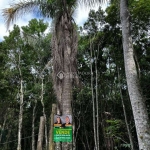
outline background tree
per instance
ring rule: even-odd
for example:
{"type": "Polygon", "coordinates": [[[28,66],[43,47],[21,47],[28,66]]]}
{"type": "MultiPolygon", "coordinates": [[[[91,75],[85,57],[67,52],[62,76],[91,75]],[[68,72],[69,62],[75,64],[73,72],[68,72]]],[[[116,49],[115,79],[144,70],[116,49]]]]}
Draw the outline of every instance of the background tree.
{"type": "Polygon", "coordinates": [[[122,27],[123,45],[124,53],[125,69],[127,82],[129,94],[131,102],[133,112],[135,123],[138,140],[140,150],[141,149],[149,149],[150,145],[149,141],[150,139],[150,132],[149,119],[147,110],[146,105],[144,99],[144,97],[142,93],[140,84],[138,76],[137,66],[136,54],[134,53],[132,39],[130,31],[130,27],[129,16],[127,1],[122,0],[120,3],[120,14],[122,27]]]}
{"type": "MultiPolygon", "coordinates": [[[[52,105],[47,105],[48,99],[51,98],[51,103],[53,103],[54,99],[52,92],[52,80],[49,75],[50,71],[50,66],[45,67],[50,58],[50,53],[49,44],[47,40],[49,41],[51,36],[50,35],[44,36],[43,32],[46,31],[42,29],[42,24],[47,28],[46,24],[42,23],[42,21],[33,20],[28,24],[30,24],[34,23],[35,27],[41,28],[42,32],[40,32],[40,38],[34,34],[30,34],[24,31],[25,36],[22,36],[21,32],[16,32],[20,30],[19,27],[15,27],[15,28],[10,34],[2,43],[3,47],[7,53],[8,60],[6,64],[5,63],[5,68],[10,71],[11,77],[7,76],[7,80],[10,84],[9,88],[13,91],[14,96],[11,97],[11,103],[9,103],[8,95],[5,101],[9,104],[7,108],[10,112],[12,111],[11,115],[7,115],[8,120],[6,123],[4,131],[7,133],[5,134],[3,132],[2,139],[4,140],[5,135],[7,139],[9,142],[13,139],[17,139],[16,135],[17,131],[18,118],[14,117],[18,114],[18,108],[19,102],[17,98],[17,94],[19,86],[19,75],[16,68],[14,64],[15,58],[13,53],[14,49],[16,49],[20,46],[22,46],[21,65],[24,81],[23,88],[24,86],[24,101],[23,106],[24,110],[23,123],[22,138],[25,140],[22,140],[22,147],[29,149],[27,145],[31,145],[31,140],[29,139],[32,137],[37,141],[37,137],[39,122],[39,116],[42,115],[42,106],[40,102],[40,76],[41,71],[44,77],[44,88],[45,92],[43,100],[46,105],[45,108],[46,116],[50,114],[49,110],[52,105]],[[36,102],[37,100],[37,106],[34,112],[34,120],[35,128],[33,129],[31,128],[32,120],[32,111],[34,106],[36,102]],[[18,37],[24,44],[24,46],[19,43],[11,45],[18,37]],[[31,131],[34,131],[34,135],[31,136],[31,131]],[[37,26],[40,21],[41,27],[37,26]],[[31,37],[34,37],[34,41],[31,40],[31,37]],[[38,48],[34,45],[39,44],[38,48]],[[36,37],[38,42],[35,42],[36,37]],[[7,130],[8,127],[11,130],[7,130]],[[26,138],[23,137],[30,137],[30,138],[26,138]],[[6,132],[9,131],[9,133],[6,132]]],[[[8,143],[4,144],[8,150],[10,146],[16,148],[15,143],[8,143]]],[[[32,29],[30,25],[22,28],[26,29],[25,28],[33,31],[33,27],[32,29]]],[[[1,102],[3,105],[4,103],[2,100],[1,102]]],[[[36,32],[38,30],[35,28],[36,32]]],[[[18,55],[18,53],[15,54],[18,55]]]]}

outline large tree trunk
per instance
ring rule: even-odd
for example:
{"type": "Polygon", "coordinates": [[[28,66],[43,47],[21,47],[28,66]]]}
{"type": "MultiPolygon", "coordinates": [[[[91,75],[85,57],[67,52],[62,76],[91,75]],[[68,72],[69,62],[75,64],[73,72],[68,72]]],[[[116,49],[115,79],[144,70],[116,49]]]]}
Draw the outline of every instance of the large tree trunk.
{"type": "MultiPolygon", "coordinates": [[[[76,65],[77,45],[77,34],[75,30],[74,31],[74,26],[72,22],[70,21],[72,20],[70,12],[64,12],[58,19],[55,23],[55,27],[53,36],[52,40],[53,60],[53,76],[54,90],[56,94],[57,102],[57,114],[62,115],[72,115],[72,110],[71,106],[72,98],[72,91],[73,81],[77,81],[76,70],[76,65]]],[[[67,143],[63,143],[62,145],[62,149],[65,150],[70,149],[72,148],[72,144],[67,143]]]]}
{"type": "Polygon", "coordinates": [[[60,20],[56,20],[56,25],[53,36],[52,40],[53,60],[53,75],[54,89],[56,94],[57,102],[57,114],[72,114],[71,104],[72,96],[72,87],[73,79],[75,79],[77,78],[74,78],[73,73],[76,73],[76,65],[77,45],[77,35],[74,29],[73,23],[69,20],[71,20],[71,17],[66,13],[61,16],[60,20]]]}
{"type": "Polygon", "coordinates": [[[136,68],[136,66],[134,58],[134,53],[133,49],[132,38],[130,34],[130,30],[129,13],[127,5],[127,0],[121,0],[120,7],[120,12],[122,28],[123,42],[124,58],[125,64],[125,68],[127,83],[130,99],[132,107],[133,114],[135,122],[136,130],[138,139],[139,147],[140,150],[149,150],[150,148],[150,133],[149,120],[147,110],[145,103],[140,86],[140,85],[136,68]]]}

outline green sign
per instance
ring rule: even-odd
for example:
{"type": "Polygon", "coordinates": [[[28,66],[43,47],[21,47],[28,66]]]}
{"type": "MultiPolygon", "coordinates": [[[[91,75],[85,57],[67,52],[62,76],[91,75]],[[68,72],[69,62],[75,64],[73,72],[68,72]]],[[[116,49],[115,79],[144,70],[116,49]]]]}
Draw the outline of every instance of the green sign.
{"type": "Polygon", "coordinates": [[[72,142],[72,126],[63,128],[59,127],[54,127],[53,130],[53,141],[56,142],[72,142]]]}

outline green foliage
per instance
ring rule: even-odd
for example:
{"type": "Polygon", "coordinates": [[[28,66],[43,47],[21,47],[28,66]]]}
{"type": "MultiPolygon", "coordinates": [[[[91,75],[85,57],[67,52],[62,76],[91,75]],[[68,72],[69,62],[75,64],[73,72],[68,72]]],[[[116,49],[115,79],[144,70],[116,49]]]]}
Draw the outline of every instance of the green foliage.
{"type": "Polygon", "coordinates": [[[129,144],[121,144],[120,147],[127,148],[131,148],[131,145],[129,144]]]}
{"type": "Polygon", "coordinates": [[[149,24],[150,14],[150,0],[135,0],[133,1],[132,2],[132,3],[130,7],[130,10],[133,18],[138,20],[139,21],[143,21],[141,22],[145,23],[145,25],[149,24]]]}
{"type": "Polygon", "coordinates": [[[43,34],[48,27],[48,23],[44,23],[43,20],[39,20],[39,21],[36,19],[31,19],[33,20],[29,21],[29,25],[27,26],[23,26],[22,29],[26,35],[27,34],[34,36],[35,35],[36,36],[37,34],[39,38],[41,34],[43,34]]]}
{"type": "Polygon", "coordinates": [[[90,11],[88,20],[84,23],[84,29],[89,33],[92,35],[99,31],[100,30],[102,30],[103,26],[104,22],[105,24],[104,17],[104,12],[101,8],[100,6],[98,10],[99,11],[94,12],[96,11],[92,10],[90,11]]]}
{"type": "Polygon", "coordinates": [[[120,120],[115,119],[113,120],[106,120],[106,122],[108,125],[108,127],[106,127],[106,134],[110,135],[111,136],[119,134],[121,134],[119,130],[120,130],[123,124],[124,123],[120,120]]]}
{"type": "Polygon", "coordinates": [[[124,145],[124,143],[122,144],[121,145],[122,141],[127,141],[125,140],[124,139],[125,133],[126,131],[124,130],[125,126],[125,123],[121,120],[115,119],[111,120],[113,119],[109,120],[106,120],[107,126],[105,127],[106,135],[109,137],[113,137],[115,144],[119,146],[120,147],[127,147],[131,144],[124,145]]]}
{"type": "Polygon", "coordinates": [[[68,0],[64,1],[54,0],[47,0],[43,3],[40,3],[40,7],[41,13],[43,16],[48,17],[53,19],[57,19],[58,18],[63,14],[65,13],[63,12],[67,12],[67,13],[72,15],[72,13],[76,7],[77,4],[75,3],[78,1],[74,0],[68,0]]]}
{"type": "MultiPolygon", "coordinates": [[[[22,138],[25,138],[22,142],[24,149],[31,149],[26,145],[31,145],[31,138],[26,138],[27,137],[31,136],[32,128],[32,118],[33,108],[37,102],[35,124],[35,139],[37,139],[38,130],[39,124],[39,119],[42,114],[43,116],[43,109],[40,101],[41,91],[41,81],[40,74],[43,69],[44,83],[44,92],[45,90],[44,98],[45,110],[48,117],[50,116],[51,104],[56,100],[53,93],[52,82],[51,78],[49,74],[50,69],[48,68],[44,69],[45,66],[50,59],[50,51],[49,42],[51,38],[51,34],[45,35],[44,32],[47,29],[48,25],[41,20],[34,19],[30,21],[28,26],[22,27],[24,33],[23,35],[20,28],[16,24],[13,29],[13,30],[9,32],[9,36],[5,36],[3,41],[0,45],[0,50],[1,48],[0,54],[2,65],[0,67],[3,71],[0,74],[2,79],[0,83],[1,87],[0,88],[0,125],[2,126],[5,119],[6,114],[6,124],[4,127],[4,133],[2,133],[2,143],[9,141],[17,140],[18,119],[19,115],[19,95],[18,97],[20,86],[20,76],[18,68],[19,65],[22,73],[24,96],[24,102],[23,106],[24,110],[23,119],[23,127],[22,138]],[[38,42],[32,42],[32,38],[36,38],[38,42]],[[19,53],[21,57],[19,62],[19,53]]],[[[4,145],[0,145],[0,149],[16,149],[17,142],[9,142],[4,145]]],[[[50,122],[47,122],[48,127],[50,122]]]]}
{"type": "Polygon", "coordinates": [[[113,27],[114,27],[118,24],[120,24],[120,15],[119,8],[119,4],[118,0],[117,1],[115,0],[108,8],[107,6],[106,12],[107,14],[105,18],[105,21],[111,25],[113,27]]]}

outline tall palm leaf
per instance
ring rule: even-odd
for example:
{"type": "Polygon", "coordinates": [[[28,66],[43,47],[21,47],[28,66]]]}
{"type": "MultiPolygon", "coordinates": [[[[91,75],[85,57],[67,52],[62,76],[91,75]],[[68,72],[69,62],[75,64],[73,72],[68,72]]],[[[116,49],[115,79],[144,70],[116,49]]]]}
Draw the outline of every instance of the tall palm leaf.
{"type": "Polygon", "coordinates": [[[28,13],[33,12],[35,13],[36,12],[41,14],[42,16],[52,18],[52,19],[59,15],[60,14],[65,11],[72,10],[75,8],[76,0],[68,1],[68,3],[66,3],[61,0],[27,0],[23,1],[23,0],[17,3],[12,3],[10,6],[10,8],[6,8],[2,10],[2,14],[5,20],[7,27],[9,27],[11,23],[12,23],[19,18],[28,13]],[[68,7],[68,9],[64,9],[67,8],[68,7]],[[65,6],[66,5],[67,5],[69,6],[65,6]]]}
{"type": "Polygon", "coordinates": [[[9,28],[11,22],[13,23],[14,21],[23,15],[26,15],[24,14],[31,12],[29,11],[33,11],[35,7],[37,7],[42,3],[36,2],[38,1],[29,0],[27,1],[22,1],[18,3],[14,3],[10,5],[10,8],[6,8],[2,10],[2,14],[5,20],[7,28],[9,28]]]}
{"type": "Polygon", "coordinates": [[[17,19],[23,15],[28,14],[26,13],[34,12],[38,7],[39,12],[45,17],[55,18],[59,14],[65,10],[66,11],[64,8],[64,6],[67,7],[69,6],[69,9],[73,10],[75,9],[77,5],[75,4],[80,3],[80,4],[82,3],[86,5],[84,6],[94,6],[100,3],[104,3],[105,2],[110,0],[107,0],[73,0],[38,0],[23,0],[17,3],[12,3],[10,6],[10,8],[6,8],[2,10],[2,13],[5,19],[5,21],[8,28],[11,22],[13,23],[16,19],[17,19]],[[66,6],[67,4],[68,6],[66,6]]]}

